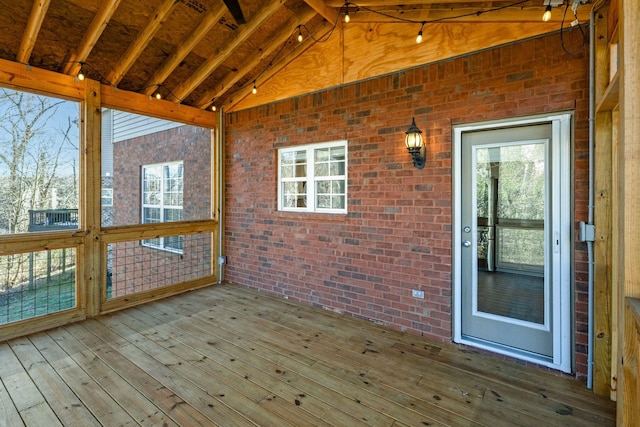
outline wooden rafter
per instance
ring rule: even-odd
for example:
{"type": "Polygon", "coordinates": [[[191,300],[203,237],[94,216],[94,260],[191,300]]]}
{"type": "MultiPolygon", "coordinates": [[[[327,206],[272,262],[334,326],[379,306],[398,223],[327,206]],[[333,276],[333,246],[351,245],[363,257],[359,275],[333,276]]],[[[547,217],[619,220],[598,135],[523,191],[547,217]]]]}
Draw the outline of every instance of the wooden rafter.
{"type": "Polygon", "coordinates": [[[284,24],[277,34],[273,35],[266,44],[259,48],[260,55],[251,55],[243,64],[239,66],[237,71],[230,73],[212,89],[208,91],[198,99],[197,104],[201,108],[207,108],[210,104],[212,100],[220,97],[233,87],[242,77],[248,74],[266,58],[278,48],[283,45],[292,34],[292,29],[309,21],[316,15],[316,11],[308,7],[304,12],[300,13],[295,17],[284,24]]]}
{"type": "Polygon", "coordinates": [[[305,2],[324,18],[331,23],[339,22],[339,13],[338,9],[327,6],[326,2],[322,0],[304,0],[305,2]]]}
{"type": "Polygon", "coordinates": [[[82,62],[85,62],[90,53],[106,27],[113,14],[122,0],[103,0],[99,9],[96,13],[88,29],[76,50],[72,52],[64,68],[63,73],[70,75],[76,75],[79,71],[82,62]]]}
{"type": "Polygon", "coordinates": [[[191,93],[225,60],[233,53],[235,49],[239,46],[256,31],[258,30],[263,23],[281,7],[281,3],[277,2],[269,2],[263,6],[249,22],[239,28],[238,33],[235,38],[225,45],[223,49],[212,56],[206,61],[184,82],[175,89],[173,93],[177,101],[184,99],[191,93]]]}
{"type": "Polygon", "coordinates": [[[114,86],[118,84],[136,60],[142,53],[173,9],[179,2],[178,0],[164,0],[155,12],[149,19],[146,25],[137,36],[134,41],[127,49],[118,62],[107,76],[108,82],[114,86]]]}
{"type": "MultiPolygon", "coordinates": [[[[265,71],[261,77],[261,80],[266,81],[275,75],[280,71],[310,48],[316,44],[312,39],[307,38],[298,49],[293,50],[290,54],[278,61],[265,71]]],[[[225,107],[225,108],[230,109],[238,104],[252,92],[254,86],[248,86],[239,91],[234,93],[233,97],[225,107]]],[[[314,35],[315,39],[321,39],[333,30],[333,25],[326,25],[314,35]]]]}
{"type": "Polygon", "coordinates": [[[218,1],[217,4],[209,8],[196,27],[176,48],[173,52],[162,65],[147,81],[143,93],[150,95],[156,89],[156,85],[162,83],[180,63],[206,35],[225,13],[226,9],[222,1],[218,1]]]}
{"type": "Polygon", "coordinates": [[[50,3],[50,0],[36,0],[33,4],[26,28],[21,41],[17,55],[17,61],[23,63],[28,63],[35,44],[39,32],[50,3]]]}

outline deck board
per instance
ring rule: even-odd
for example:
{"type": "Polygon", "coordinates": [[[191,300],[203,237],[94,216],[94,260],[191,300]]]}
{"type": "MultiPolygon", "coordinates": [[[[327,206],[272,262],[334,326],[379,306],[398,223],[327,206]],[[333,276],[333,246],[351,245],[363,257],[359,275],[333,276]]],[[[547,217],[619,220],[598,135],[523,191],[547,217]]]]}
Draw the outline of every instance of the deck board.
{"type": "Polygon", "coordinates": [[[360,426],[537,426],[542,425],[615,426],[615,403],[592,395],[583,384],[570,378],[450,344],[434,342],[357,319],[271,297],[263,293],[231,285],[217,285],[0,344],[0,425],[109,425],[360,426]]]}

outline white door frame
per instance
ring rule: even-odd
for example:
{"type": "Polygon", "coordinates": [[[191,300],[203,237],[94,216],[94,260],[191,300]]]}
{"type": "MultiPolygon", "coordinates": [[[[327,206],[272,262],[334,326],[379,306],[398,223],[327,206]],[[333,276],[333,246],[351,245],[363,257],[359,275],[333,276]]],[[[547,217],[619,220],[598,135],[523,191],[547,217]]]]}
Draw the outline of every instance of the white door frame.
{"type": "Polygon", "coordinates": [[[566,372],[572,372],[573,360],[571,323],[572,325],[571,276],[572,202],[573,198],[571,158],[572,138],[571,131],[572,113],[556,113],[551,114],[482,122],[453,126],[453,190],[454,194],[452,243],[453,247],[453,312],[454,342],[465,344],[549,367],[566,372]],[[521,126],[542,123],[552,123],[552,156],[551,166],[554,174],[558,174],[561,190],[552,194],[552,204],[557,207],[552,214],[553,224],[552,236],[557,242],[551,255],[553,259],[553,266],[551,291],[553,295],[553,360],[539,358],[534,355],[503,347],[466,339],[462,334],[462,301],[461,265],[462,230],[461,217],[462,195],[461,170],[462,136],[464,132],[516,126],[521,126]]]}

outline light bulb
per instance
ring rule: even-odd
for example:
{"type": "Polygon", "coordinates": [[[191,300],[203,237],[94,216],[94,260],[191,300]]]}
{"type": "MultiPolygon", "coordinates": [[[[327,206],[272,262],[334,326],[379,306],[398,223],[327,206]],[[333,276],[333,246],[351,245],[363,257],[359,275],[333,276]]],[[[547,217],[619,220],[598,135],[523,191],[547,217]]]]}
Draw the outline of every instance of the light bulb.
{"type": "Polygon", "coordinates": [[[420,30],[416,38],[416,43],[420,44],[421,42],[422,44],[423,38],[422,30],[420,30]]]}
{"type": "Polygon", "coordinates": [[[344,21],[345,23],[349,23],[350,22],[350,18],[348,10],[345,13],[344,21]]]}
{"type": "Polygon", "coordinates": [[[254,85],[252,91],[252,92],[254,95],[257,94],[257,88],[255,84],[254,85]]]}
{"type": "Polygon", "coordinates": [[[211,108],[211,109],[214,113],[217,109],[215,105],[212,105],[211,108]]]}
{"type": "Polygon", "coordinates": [[[298,37],[299,38],[297,38],[299,42],[302,42],[303,40],[303,36],[301,32],[299,32],[298,37]]]}
{"type": "Polygon", "coordinates": [[[85,75],[83,69],[83,67],[84,63],[80,62],[77,64],[81,67],[80,68],[76,77],[79,81],[83,81],[85,79],[85,75]]]}
{"type": "Polygon", "coordinates": [[[162,94],[161,96],[160,92],[156,92],[155,94],[155,98],[159,100],[162,98],[162,94]]]}
{"type": "Polygon", "coordinates": [[[552,9],[550,4],[546,6],[545,11],[542,17],[542,19],[544,22],[548,22],[550,20],[551,16],[551,11],[552,9]]]}

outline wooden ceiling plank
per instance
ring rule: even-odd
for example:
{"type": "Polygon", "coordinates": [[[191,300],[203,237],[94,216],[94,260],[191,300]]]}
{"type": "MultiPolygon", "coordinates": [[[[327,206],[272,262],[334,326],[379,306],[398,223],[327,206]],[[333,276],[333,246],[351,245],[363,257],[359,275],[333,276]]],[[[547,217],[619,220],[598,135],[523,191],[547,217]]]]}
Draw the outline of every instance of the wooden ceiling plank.
{"type": "Polygon", "coordinates": [[[231,72],[220,81],[213,89],[209,90],[197,100],[197,105],[201,108],[206,108],[211,104],[213,100],[221,97],[229,90],[243,77],[248,74],[253,70],[267,57],[286,42],[292,34],[292,29],[308,22],[317,14],[315,10],[307,7],[304,11],[285,23],[276,34],[269,37],[269,41],[259,48],[260,55],[252,55],[239,66],[237,72],[231,72]]]}
{"type": "MultiPolygon", "coordinates": [[[[223,49],[210,57],[185,81],[181,84],[172,92],[178,102],[180,102],[196,89],[217,67],[233,53],[235,49],[239,46],[250,36],[259,29],[262,24],[281,7],[281,2],[269,2],[262,7],[250,21],[240,27],[235,38],[224,45],[223,49]]],[[[264,38],[269,38],[266,33],[264,38]]]]}
{"type": "Polygon", "coordinates": [[[28,20],[27,25],[20,44],[17,55],[16,60],[21,63],[28,63],[34,47],[46,13],[50,4],[50,0],[35,0],[28,20]]]}
{"type": "Polygon", "coordinates": [[[107,81],[114,86],[118,84],[152,39],[155,34],[179,2],[179,0],[164,0],[149,19],[145,27],[140,32],[129,46],[118,62],[107,76],[107,81]]]}
{"type": "Polygon", "coordinates": [[[304,0],[306,4],[313,8],[314,10],[329,22],[333,24],[339,22],[339,13],[338,9],[328,6],[324,0],[304,0]]]}
{"type": "MultiPolygon", "coordinates": [[[[307,38],[299,49],[296,49],[266,70],[261,77],[261,80],[267,81],[304,53],[305,51],[317,44],[311,38],[307,38]]],[[[248,85],[238,92],[234,93],[233,98],[225,105],[225,109],[230,110],[252,93],[253,87],[248,85]]],[[[334,30],[333,24],[329,25],[326,25],[317,32],[314,36],[315,39],[321,39],[334,30]]]]}
{"type": "Polygon", "coordinates": [[[194,30],[177,46],[175,50],[152,76],[148,80],[142,92],[147,95],[152,94],[159,84],[162,84],[166,79],[180,63],[195,47],[206,35],[211,29],[222,17],[226,11],[226,7],[222,1],[218,1],[215,6],[209,8],[194,30]]]}
{"type": "Polygon", "coordinates": [[[81,63],[85,62],[93,48],[102,34],[113,14],[122,0],[103,0],[99,9],[93,19],[88,29],[76,50],[70,54],[68,62],[65,65],[63,72],[66,74],[75,76],[79,71],[81,67],[81,63]]]}

